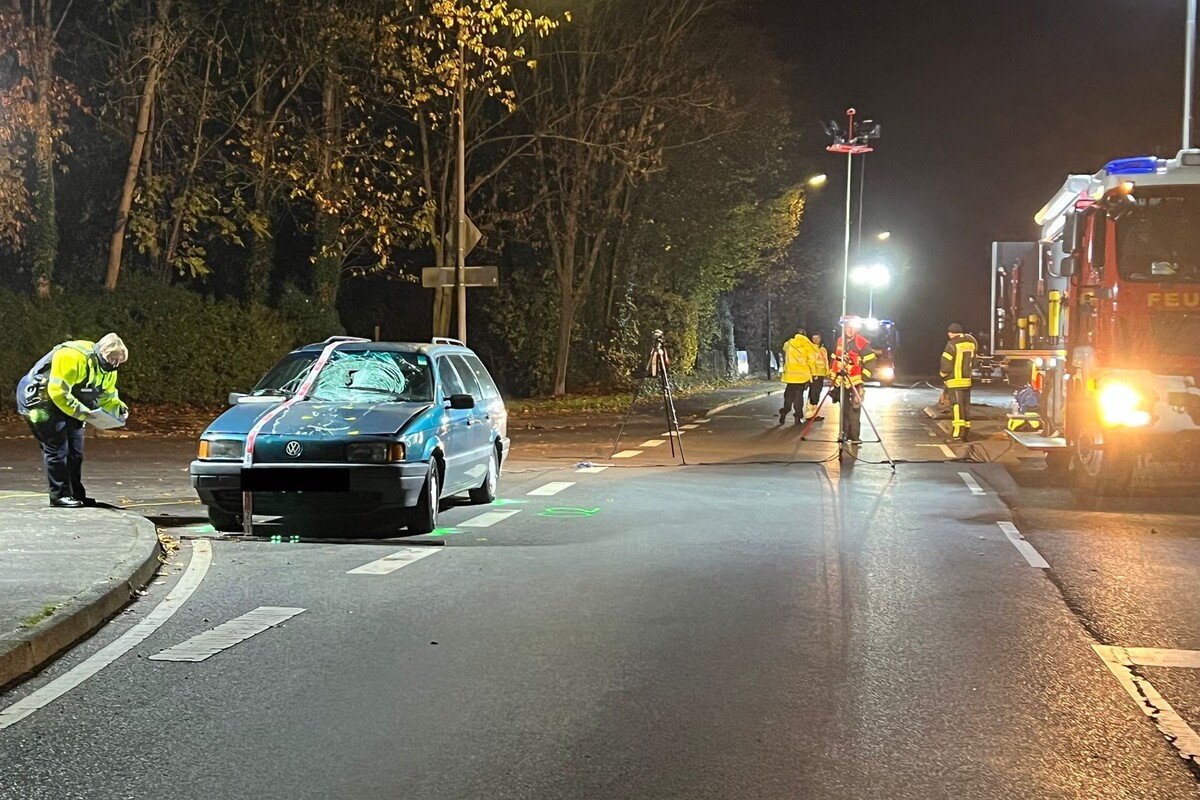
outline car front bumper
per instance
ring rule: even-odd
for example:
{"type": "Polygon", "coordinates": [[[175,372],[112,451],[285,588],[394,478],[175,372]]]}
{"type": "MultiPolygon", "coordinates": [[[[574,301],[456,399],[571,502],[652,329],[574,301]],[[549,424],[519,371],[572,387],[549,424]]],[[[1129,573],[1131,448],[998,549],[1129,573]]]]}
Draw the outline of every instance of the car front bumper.
{"type": "Polygon", "coordinates": [[[218,508],[228,513],[241,513],[243,487],[253,487],[255,513],[267,515],[281,515],[299,513],[318,515],[368,514],[379,509],[416,506],[429,469],[426,463],[370,464],[321,463],[287,464],[260,464],[246,469],[241,462],[197,461],[191,463],[190,472],[192,485],[204,505],[218,508]]]}

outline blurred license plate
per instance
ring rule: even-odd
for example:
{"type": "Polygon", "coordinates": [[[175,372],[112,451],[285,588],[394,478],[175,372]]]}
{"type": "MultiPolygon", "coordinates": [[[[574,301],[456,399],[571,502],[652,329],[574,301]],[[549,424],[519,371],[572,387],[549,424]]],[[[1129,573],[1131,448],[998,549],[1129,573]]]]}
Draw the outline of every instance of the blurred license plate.
{"type": "Polygon", "coordinates": [[[349,492],[349,471],[344,469],[330,468],[275,469],[269,468],[252,468],[241,470],[241,487],[243,491],[260,492],[349,492]]]}

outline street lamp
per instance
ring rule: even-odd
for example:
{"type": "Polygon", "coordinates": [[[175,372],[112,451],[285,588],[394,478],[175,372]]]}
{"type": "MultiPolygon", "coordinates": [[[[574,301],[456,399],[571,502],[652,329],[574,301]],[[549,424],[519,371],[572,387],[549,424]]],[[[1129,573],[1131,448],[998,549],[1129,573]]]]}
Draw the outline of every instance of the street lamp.
{"type": "Polygon", "coordinates": [[[863,265],[854,268],[851,274],[851,278],[856,284],[868,286],[869,296],[868,318],[874,318],[873,307],[873,295],[876,288],[886,287],[890,281],[890,272],[886,265],[879,263],[863,265]]]}
{"type": "Polygon", "coordinates": [[[827,175],[823,173],[810,177],[806,182],[809,187],[818,188],[824,186],[828,179],[827,175]]]}
{"type": "Polygon", "coordinates": [[[891,231],[882,231],[876,235],[877,241],[887,241],[891,236],[891,231]]]}

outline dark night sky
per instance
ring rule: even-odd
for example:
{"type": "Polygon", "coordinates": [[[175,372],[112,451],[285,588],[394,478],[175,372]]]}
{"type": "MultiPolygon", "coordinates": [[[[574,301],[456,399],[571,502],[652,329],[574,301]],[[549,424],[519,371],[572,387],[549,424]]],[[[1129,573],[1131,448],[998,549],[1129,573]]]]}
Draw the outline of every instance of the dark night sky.
{"type": "MultiPolygon", "coordinates": [[[[1181,140],[1185,1],[1179,0],[880,0],[872,3],[801,0],[756,0],[781,56],[793,69],[797,122],[808,136],[813,161],[832,178],[817,202],[844,204],[844,157],[824,154],[818,119],[842,118],[849,105],[884,125],[884,135],[868,160],[864,231],[891,230],[893,248],[903,251],[912,268],[886,295],[876,295],[876,315],[891,315],[901,324],[910,367],[925,370],[936,364],[948,321],[983,329],[987,318],[991,240],[1030,240],[1038,233],[1032,217],[1072,172],[1095,172],[1113,158],[1144,154],[1175,155],[1181,140]]],[[[865,296],[858,309],[851,295],[851,311],[866,312],[865,296]]],[[[841,230],[834,232],[840,252],[841,230]]]]}

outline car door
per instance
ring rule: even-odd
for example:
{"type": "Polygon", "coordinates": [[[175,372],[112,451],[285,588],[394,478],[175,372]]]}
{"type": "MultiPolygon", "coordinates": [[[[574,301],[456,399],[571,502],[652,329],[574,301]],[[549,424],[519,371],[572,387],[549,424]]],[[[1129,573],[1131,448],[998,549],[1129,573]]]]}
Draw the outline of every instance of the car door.
{"type": "Polygon", "coordinates": [[[459,492],[470,487],[470,471],[473,465],[474,456],[472,442],[476,428],[473,409],[453,409],[448,406],[452,395],[468,394],[467,390],[448,356],[440,356],[435,359],[439,384],[439,391],[443,417],[440,428],[445,454],[446,472],[443,489],[446,494],[459,492]]]}
{"type": "Polygon", "coordinates": [[[486,477],[491,445],[491,428],[488,418],[488,406],[486,394],[472,368],[462,355],[453,355],[448,358],[454,366],[466,393],[472,396],[476,404],[471,411],[467,444],[471,452],[471,456],[467,471],[473,486],[479,486],[486,477]]]}

